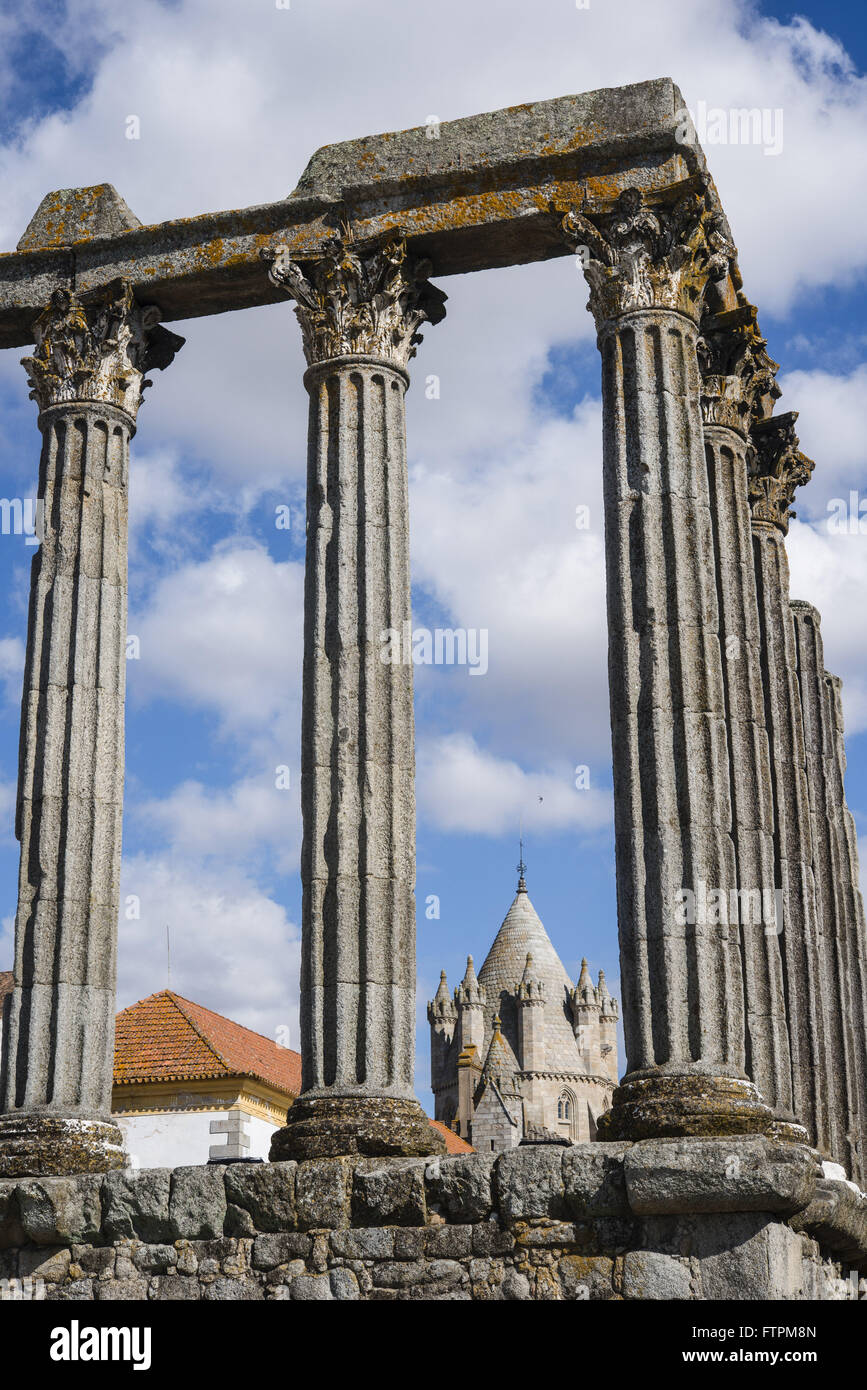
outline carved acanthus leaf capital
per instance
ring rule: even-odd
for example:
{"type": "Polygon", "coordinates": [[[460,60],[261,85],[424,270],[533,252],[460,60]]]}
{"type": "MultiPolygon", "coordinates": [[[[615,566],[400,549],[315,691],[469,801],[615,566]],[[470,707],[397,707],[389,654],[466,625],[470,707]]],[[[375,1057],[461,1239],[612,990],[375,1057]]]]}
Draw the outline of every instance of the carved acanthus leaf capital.
{"type": "Polygon", "coordinates": [[[724,313],[706,316],[702,321],[697,350],[702,379],[701,405],[704,423],[724,425],[746,435],[752,422],[768,418],[781,392],[775,378],[779,365],[768,356],[766,342],[758,328],[755,308],[739,295],[742,301],[738,308],[724,313]]]}
{"type": "Polygon", "coordinates": [[[144,376],[150,370],[167,368],[185,340],[159,325],[160,312],[155,306],[138,306],[128,281],[115,280],[98,293],[81,297],[62,287],[54,290],[48,305],[34,322],[35,352],[22,359],[31,389],[30,394],[42,410],[58,404],[89,401],[112,405],[124,411],[135,421],[144,390],[151,384],[144,376]]]}
{"type": "Polygon", "coordinates": [[[749,498],[754,522],[773,524],[785,534],[788,530],[789,520],[797,515],[791,508],[796,489],[808,483],[815,464],[799,450],[799,440],[794,428],[798,415],[796,411],[755,422],[751,432],[752,448],[749,455],[749,498]]]}
{"type": "Polygon", "coordinates": [[[621,193],[610,212],[597,212],[582,208],[567,211],[561,223],[563,233],[581,262],[592,293],[589,304],[598,328],[610,320],[639,308],[677,309],[697,321],[708,284],[724,278],[735,255],[723,217],[712,207],[706,187],[692,187],[670,203],[649,206],[641,190],[632,186],[621,193]]]}
{"type": "Polygon", "coordinates": [[[262,253],[270,264],[269,279],[295,300],[307,362],[311,365],[336,357],[359,354],[381,358],[405,370],[422,339],[417,330],[425,320],[436,325],[445,315],[445,293],[429,283],[432,263],[409,255],[405,240],[392,232],[362,247],[347,237],[335,238],[321,258],[302,267],[284,246],[262,253]]]}

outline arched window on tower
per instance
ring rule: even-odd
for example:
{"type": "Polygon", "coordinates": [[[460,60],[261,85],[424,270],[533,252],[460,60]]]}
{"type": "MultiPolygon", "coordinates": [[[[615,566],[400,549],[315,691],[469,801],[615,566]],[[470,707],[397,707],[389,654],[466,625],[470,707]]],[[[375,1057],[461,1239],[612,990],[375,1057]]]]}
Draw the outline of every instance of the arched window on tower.
{"type": "Polygon", "coordinates": [[[576,1125],[576,1103],[575,1098],[570,1091],[563,1091],[560,1096],[557,1103],[557,1121],[562,1132],[574,1138],[574,1133],[576,1125]]]}

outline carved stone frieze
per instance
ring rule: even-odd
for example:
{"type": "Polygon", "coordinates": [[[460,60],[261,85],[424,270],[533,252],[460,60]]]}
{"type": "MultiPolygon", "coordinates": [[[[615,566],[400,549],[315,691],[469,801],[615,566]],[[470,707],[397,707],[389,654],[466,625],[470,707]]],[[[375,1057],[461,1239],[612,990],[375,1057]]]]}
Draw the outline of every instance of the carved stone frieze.
{"type": "Polygon", "coordinates": [[[436,324],[445,316],[445,293],[429,283],[431,262],[410,256],[404,239],[389,233],[376,242],[362,247],[346,235],[333,240],[325,255],[303,267],[292,259],[286,247],[264,253],[271,281],[296,301],[296,314],[302,329],[304,352],[309,365],[338,357],[356,354],[381,358],[405,370],[422,338],[417,329],[426,321],[436,324]]]}
{"type": "Polygon", "coordinates": [[[691,187],[671,203],[650,207],[640,189],[631,186],[622,192],[610,211],[601,213],[584,208],[568,210],[561,223],[563,233],[580,259],[591,290],[589,305],[599,328],[612,319],[639,308],[676,309],[697,320],[708,284],[724,278],[736,254],[723,219],[712,208],[706,189],[691,187]]]}

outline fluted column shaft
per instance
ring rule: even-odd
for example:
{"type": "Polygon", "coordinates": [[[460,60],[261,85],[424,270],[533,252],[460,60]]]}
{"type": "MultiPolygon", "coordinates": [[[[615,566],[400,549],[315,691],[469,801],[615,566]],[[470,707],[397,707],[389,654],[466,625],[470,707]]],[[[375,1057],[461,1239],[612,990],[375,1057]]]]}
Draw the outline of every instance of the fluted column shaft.
{"type": "Polygon", "coordinates": [[[830,1048],[830,1065],[825,1083],[829,1108],[828,1136],[831,1154],[856,1180],[860,1177],[864,1115],[864,1010],[858,1007],[860,987],[858,918],[860,898],[857,882],[857,858],[852,864],[847,829],[841,734],[838,730],[837,694],[825,670],[819,613],[810,605],[800,601],[791,603],[803,724],[813,866],[821,933],[821,1002],[830,1048]]]}
{"type": "Polygon", "coordinates": [[[412,664],[383,662],[385,633],[403,634],[411,621],[404,396],[407,376],[387,365],[352,359],[311,368],[306,377],[311,395],[302,746],[302,811],[305,831],[302,858],[304,954],[302,992],[307,1001],[302,1036],[303,1092],[412,1096],[415,1022],[414,745],[412,664]]]}
{"type": "Polygon", "coordinates": [[[124,755],[128,448],[133,425],[129,417],[108,407],[60,406],[41,413],[43,440],[39,495],[45,507],[44,539],[33,561],[22,715],[16,833],[22,843],[14,975],[20,985],[13,995],[3,1110],[42,1107],[105,1116],[110,1114],[124,755]]]}
{"type": "Polygon", "coordinates": [[[709,480],[725,704],[729,746],[729,774],[737,886],[741,905],[740,936],[744,981],[746,1070],[767,1102],[785,1122],[792,1119],[792,1080],[781,947],[782,920],[777,921],[773,795],[762,681],[761,635],[752,547],[747,478],[747,441],[741,432],[725,424],[705,422],[704,437],[709,480]],[[756,919],[755,904],[761,904],[761,915],[756,919]]]}
{"type": "Polygon", "coordinates": [[[726,275],[734,252],[703,191],[690,187],[669,202],[649,207],[639,189],[626,189],[608,211],[571,210],[562,225],[585,266],[602,357],[603,461],[618,913],[627,1073],[598,1129],[601,1137],[749,1132],[768,1129],[774,1118],[745,1072],[744,978],[738,922],[730,920],[730,896],[737,883],[717,584],[713,511],[704,443],[697,327],[708,286],[726,275]]]}
{"type": "Polygon", "coordinates": [[[418,323],[442,307],[420,266],[407,257],[405,244],[391,238],[364,251],[345,241],[306,272],[278,252],[271,277],[296,299],[309,364],[304,381],[310,394],[302,736],[303,894],[301,997],[302,1094],[272,1143],[271,1158],[352,1154],[428,1154],[443,1147],[414,1096],[415,976],[415,821],[408,486],[405,435],[406,362],[411,354],[418,323]]]}
{"type": "Polygon", "coordinates": [[[718,775],[728,759],[710,500],[704,454],[694,322],[674,311],[645,310],[620,317],[600,334],[603,366],[603,453],[618,904],[627,1075],[614,1103],[626,1104],[629,1093],[653,1103],[656,1128],[676,1129],[690,1103],[675,1078],[699,1078],[695,1093],[713,1091],[710,1077],[745,1079],[741,963],[737,929],[725,922],[697,921],[684,894],[727,888],[736,883],[729,780],[718,775]]]}
{"type": "Polygon", "coordinates": [[[852,1020],[854,1089],[858,1107],[858,1127],[848,1145],[853,1178],[863,1189],[867,1183],[867,926],[860,883],[860,869],[856,826],[845,796],[846,760],[840,678],[825,672],[825,694],[831,746],[826,760],[826,781],[829,791],[829,804],[833,809],[832,821],[837,842],[838,882],[841,916],[848,926],[849,956],[848,997],[844,997],[843,1006],[852,1020]]]}
{"type": "Polygon", "coordinates": [[[0,1175],[16,1175],[103,1170],[123,1163],[121,1132],[110,1120],[111,1107],[124,762],[124,711],[127,602],[127,497],[130,443],[146,368],[166,365],[182,341],[155,326],[156,311],[140,311],[128,286],[118,282],[86,304],[59,290],[37,323],[35,355],[25,359],[43,437],[38,495],[44,511],[41,547],[33,559],[22,708],[16,828],[21,848],[13,985],[2,1069],[0,1175]]]}
{"type": "Polygon", "coordinates": [[[789,606],[789,574],[784,535],[773,523],[753,522],[753,548],[762,637],[763,678],[767,727],[770,741],[775,820],[775,850],[784,908],[783,950],[788,1021],[793,1077],[793,1103],[797,1119],[805,1126],[812,1142],[829,1151],[829,1090],[835,1084],[831,1073],[833,1052],[822,1005],[822,919],[818,903],[811,848],[810,809],[794,627],[789,606]]]}

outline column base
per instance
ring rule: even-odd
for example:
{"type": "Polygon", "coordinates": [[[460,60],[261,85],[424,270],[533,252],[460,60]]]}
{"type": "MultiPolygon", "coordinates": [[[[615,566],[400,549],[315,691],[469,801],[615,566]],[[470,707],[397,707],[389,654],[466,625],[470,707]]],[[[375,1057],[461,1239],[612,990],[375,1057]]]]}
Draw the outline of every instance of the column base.
{"type": "Polygon", "coordinates": [[[127,1161],[120,1129],[113,1122],[66,1116],[59,1116],[43,1112],[0,1114],[0,1178],[42,1177],[105,1172],[125,1167],[127,1161]]]}
{"type": "Polygon", "coordinates": [[[426,1157],[445,1153],[445,1142],[441,1134],[433,1128],[418,1101],[381,1095],[299,1097],[288,1110],[287,1125],[272,1136],[269,1158],[272,1162],[287,1159],[302,1160],[347,1156],[389,1156],[426,1157]]]}
{"type": "Polygon", "coordinates": [[[609,1140],[699,1136],[703,1137],[761,1134],[787,1142],[806,1144],[806,1131],[799,1125],[782,1121],[763,1101],[754,1083],[741,1079],[697,1074],[659,1075],[625,1082],[615,1089],[611,1109],[600,1117],[597,1127],[597,1139],[609,1140]]]}

